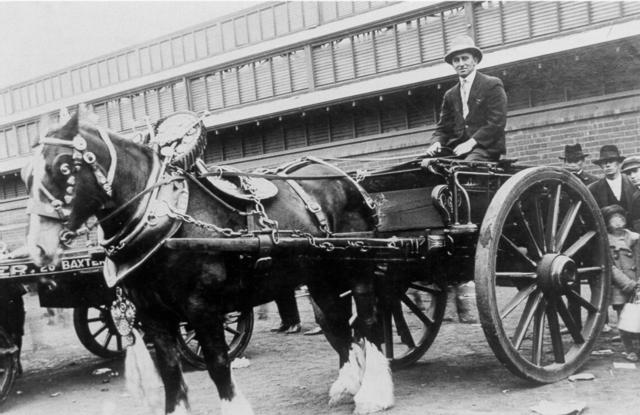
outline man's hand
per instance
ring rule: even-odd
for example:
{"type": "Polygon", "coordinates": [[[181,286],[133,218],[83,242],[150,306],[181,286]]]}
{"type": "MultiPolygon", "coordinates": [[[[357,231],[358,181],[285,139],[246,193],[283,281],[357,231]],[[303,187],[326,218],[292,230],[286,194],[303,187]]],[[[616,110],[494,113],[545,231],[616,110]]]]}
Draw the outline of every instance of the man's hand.
{"type": "Polygon", "coordinates": [[[475,146],[476,146],[477,142],[475,139],[472,138],[455,147],[453,151],[454,151],[455,155],[460,156],[461,156],[468,153],[472,151],[475,146]]]}
{"type": "Polygon", "coordinates": [[[438,153],[441,149],[441,147],[442,147],[440,142],[435,142],[427,149],[426,154],[426,155],[431,157],[438,153]]]}

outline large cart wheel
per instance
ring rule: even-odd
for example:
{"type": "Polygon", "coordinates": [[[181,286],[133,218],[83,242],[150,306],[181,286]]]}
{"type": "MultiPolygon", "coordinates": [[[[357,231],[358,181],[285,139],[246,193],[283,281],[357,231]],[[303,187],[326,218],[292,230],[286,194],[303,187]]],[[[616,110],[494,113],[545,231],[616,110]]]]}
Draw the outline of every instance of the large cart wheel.
{"type": "Polygon", "coordinates": [[[446,305],[447,291],[435,284],[427,284],[419,282],[412,282],[392,286],[386,285],[384,294],[379,296],[382,321],[382,327],[384,338],[383,351],[390,363],[391,368],[395,370],[404,368],[414,363],[423,356],[435,340],[443,319],[446,305]]]}
{"type": "MultiPolygon", "coordinates": [[[[231,360],[242,354],[248,345],[253,332],[254,316],[252,310],[244,310],[246,311],[228,313],[225,317],[225,339],[229,349],[228,353],[231,360]]],[[[206,365],[200,345],[198,341],[195,337],[195,331],[190,327],[188,323],[180,323],[179,350],[184,360],[193,367],[201,370],[206,369],[206,365]]]]}
{"type": "Polygon", "coordinates": [[[101,305],[92,307],[82,306],[74,309],[74,328],[79,339],[86,349],[100,357],[107,358],[116,358],[124,355],[125,351],[123,346],[122,337],[118,332],[111,316],[109,305],[101,305]]]}
{"type": "Polygon", "coordinates": [[[595,201],[586,187],[567,171],[550,167],[539,167],[524,170],[509,178],[498,190],[488,208],[480,229],[476,251],[475,276],[479,316],[487,339],[497,358],[513,373],[528,380],[543,383],[551,383],[571,375],[585,363],[604,324],[610,287],[610,269],[606,228],[595,201]]]}
{"type": "Polygon", "coordinates": [[[19,350],[11,338],[4,329],[0,327],[0,403],[3,403],[9,395],[13,387],[17,374],[18,368],[19,350]]]}

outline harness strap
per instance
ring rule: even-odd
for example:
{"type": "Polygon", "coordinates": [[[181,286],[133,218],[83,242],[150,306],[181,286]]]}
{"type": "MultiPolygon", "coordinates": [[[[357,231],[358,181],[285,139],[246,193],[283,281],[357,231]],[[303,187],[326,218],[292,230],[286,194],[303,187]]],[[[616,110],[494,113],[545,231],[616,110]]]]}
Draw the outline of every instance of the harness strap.
{"type": "Polygon", "coordinates": [[[313,214],[319,225],[321,230],[328,235],[332,234],[331,233],[326,215],[322,210],[320,206],[315,199],[304,190],[296,181],[292,180],[288,180],[286,181],[289,185],[300,198],[306,206],[307,210],[313,214]]]}
{"type": "Polygon", "coordinates": [[[347,179],[359,192],[363,198],[368,208],[375,211],[376,207],[375,201],[371,198],[366,190],[352,177],[343,170],[334,165],[327,162],[321,159],[312,156],[308,156],[307,159],[330,168],[341,174],[343,178],[347,179]]]}
{"type": "Polygon", "coordinates": [[[108,149],[111,160],[106,179],[109,186],[112,187],[115,176],[117,155],[115,147],[112,142],[108,134],[105,129],[101,127],[97,127],[99,134],[106,145],[108,149]]]}

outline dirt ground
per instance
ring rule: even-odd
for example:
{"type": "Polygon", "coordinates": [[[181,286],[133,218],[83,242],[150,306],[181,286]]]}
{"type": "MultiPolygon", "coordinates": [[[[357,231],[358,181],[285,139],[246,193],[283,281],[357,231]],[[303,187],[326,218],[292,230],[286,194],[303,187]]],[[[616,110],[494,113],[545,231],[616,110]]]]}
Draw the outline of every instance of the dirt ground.
{"type": "MultiPolygon", "coordinates": [[[[445,322],[434,345],[420,361],[410,368],[394,373],[396,404],[388,413],[397,415],[422,414],[530,414],[530,408],[543,400],[558,402],[578,401],[586,404],[585,414],[625,415],[638,413],[640,405],[640,372],[636,369],[614,369],[613,362],[623,362],[620,343],[612,340],[612,334],[602,336],[596,349],[612,349],[616,354],[608,356],[593,356],[582,371],[595,375],[595,380],[577,382],[561,381],[553,385],[537,386],[518,379],[500,365],[492,353],[479,326],[445,322]]],[[[18,379],[11,395],[0,411],[18,415],[62,414],[75,415],[147,414],[146,409],[125,390],[122,360],[106,361],[85,350],[75,336],[70,310],[65,310],[53,318],[46,317],[44,309],[38,307],[37,297],[26,296],[28,322],[23,357],[24,374],[18,379]],[[111,368],[117,376],[91,374],[99,368],[111,368]]],[[[270,305],[268,320],[257,320],[253,337],[245,354],[251,366],[234,370],[234,377],[258,414],[264,415],[335,414],[350,414],[354,406],[349,404],[333,408],[327,406],[329,384],[337,377],[337,359],[322,335],[314,336],[271,334],[268,329],[279,322],[274,307],[270,305]]],[[[189,370],[185,375],[189,388],[193,415],[220,414],[217,394],[206,372],[189,370]]],[[[307,298],[299,298],[304,330],[313,326],[313,319],[307,298]]]]}

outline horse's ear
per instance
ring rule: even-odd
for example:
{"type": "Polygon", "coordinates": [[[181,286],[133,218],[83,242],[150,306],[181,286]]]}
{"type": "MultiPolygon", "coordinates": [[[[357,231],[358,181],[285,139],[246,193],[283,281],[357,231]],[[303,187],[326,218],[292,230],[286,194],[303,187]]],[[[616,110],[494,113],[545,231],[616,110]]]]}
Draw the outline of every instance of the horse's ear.
{"type": "Polygon", "coordinates": [[[62,138],[71,138],[75,137],[78,133],[78,114],[77,112],[72,116],[71,116],[67,122],[59,129],[59,136],[62,138]]]}

